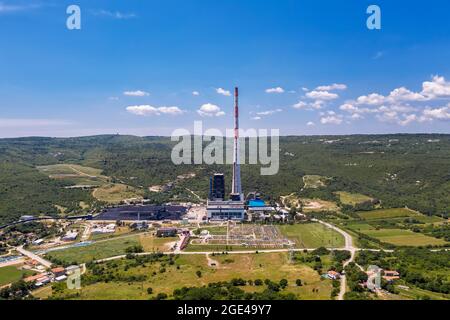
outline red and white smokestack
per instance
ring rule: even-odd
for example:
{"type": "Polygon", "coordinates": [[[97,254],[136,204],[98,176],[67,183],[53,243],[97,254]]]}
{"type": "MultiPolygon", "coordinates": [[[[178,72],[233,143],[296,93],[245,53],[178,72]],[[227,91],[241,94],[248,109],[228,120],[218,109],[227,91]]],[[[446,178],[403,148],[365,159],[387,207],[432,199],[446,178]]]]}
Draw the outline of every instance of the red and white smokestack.
{"type": "Polygon", "coordinates": [[[239,96],[239,92],[238,87],[235,87],[235,111],[234,119],[235,117],[235,139],[238,139],[239,137],[239,101],[238,103],[239,96]]]}
{"type": "Polygon", "coordinates": [[[233,195],[238,197],[241,202],[243,199],[241,183],[240,166],[239,141],[239,102],[238,104],[239,92],[236,86],[234,95],[235,99],[234,114],[235,125],[234,140],[234,152],[233,169],[232,192],[233,195]]]}

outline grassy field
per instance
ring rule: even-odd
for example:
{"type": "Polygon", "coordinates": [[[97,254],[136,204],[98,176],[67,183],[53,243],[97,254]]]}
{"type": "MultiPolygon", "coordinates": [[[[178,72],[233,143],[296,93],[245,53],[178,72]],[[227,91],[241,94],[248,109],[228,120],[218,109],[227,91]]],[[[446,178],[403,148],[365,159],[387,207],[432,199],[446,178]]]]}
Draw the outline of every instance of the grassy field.
{"type": "Polygon", "coordinates": [[[395,218],[418,217],[423,217],[423,215],[417,212],[404,208],[395,208],[393,209],[385,209],[369,211],[362,212],[358,212],[358,214],[362,219],[369,220],[378,219],[395,218]]]}
{"type": "Polygon", "coordinates": [[[227,233],[227,227],[225,226],[215,226],[211,227],[204,227],[200,228],[200,231],[205,230],[210,231],[208,232],[212,235],[226,235],[227,233]]]}
{"type": "Polygon", "coordinates": [[[336,193],[339,197],[341,202],[346,205],[350,205],[354,206],[356,205],[364,202],[373,200],[374,199],[370,197],[362,194],[355,193],[351,193],[340,191],[342,192],[336,192],[336,193]]]}
{"type": "Polygon", "coordinates": [[[153,236],[149,234],[143,234],[145,235],[140,235],[139,238],[140,243],[143,247],[145,252],[166,252],[170,250],[171,244],[180,240],[179,239],[178,237],[168,238],[158,238],[153,236]]]}
{"type": "Polygon", "coordinates": [[[115,237],[108,239],[99,239],[89,246],[65,249],[48,253],[48,257],[53,257],[68,263],[76,262],[81,263],[92,261],[125,254],[125,250],[129,247],[136,245],[142,245],[144,252],[164,252],[170,250],[170,244],[180,239],[178,238],[157,238],[147,233],[145,234],[139,234],[122,237],[115,239],[115,237]]]}
{"type": "Polygon", "coordinates": [[[15,266],[9,266],[1,268],[0,269],[0,286],[1,286],[18,281],[18,280],[22,279],[23,276],[29,276],[34,274],[34,272],[25,270],[20,270],[15,266]]]}
{"type": "Polygon", "coordinates": [[[109,179],[108,177],[101,174],[102,170],[94,168],[88,167],[72,164],[56,164],[58,165],[41,166],[37,167],[38,170],[53,179],[59,179],[71,182],[75,185],[87,185],[100,186],[106,183],[109,179]]]}
{"type": "Polygon", "coordinates": [[[396,288],[399,292],[399,296],[403,298],[408,299],[414,300],[421,299],[426,296],[433,300],[448,300],[450,299],[450,295],[442,294],[429,291],[418,288],[412,288],[411,286],[409,290],[399,288],[397,285],[396,288]]]}
{"type": "Polygon", "coordinates": [[[219,253],[223,252],[242,251],[257,251],[258,249],[241,246],[237,245],[233,246],[205,244],[206,245],[200,244],[189,244],[187,248],[183,251],[194,252],[215,252],[219,253]]]}
{"type": "Polygon", "coordinates": [[[94,190],[92,195],[98,200],[110,203],[114,203],[116,204],[120,202],[125,199],[136,198],[142,198],[144,192],[138,189],[127,185],[121,184],[108,184],[100,187],[94,190]]]}
{"type": "Polygon", "coordinates": [[[134,236],[97,242],[85,247],[72,248],[48,253],[48,257],[52,257],[68,263],[78,262],[78,264],[110,257],[125,254],[125,249],[132,246],[140,244],[138,235],[134,236]]]}
{"type": "Polygon", "coordinates": [[[283,235],[296,242],[296,246],[300,248],[317,248],[322,246],[327,247],[341,247],[345,244],[343,236],[335,231],[326,227],[321,224],[317,223],[310,223],[306,224],[284,225],[277,226],[283,235]]]}
{"type": "Polygon", "coordinates": [[[141,198],[143,194],[143,191],[133,187],[122,184],[112,184],[109,177],[102,175],[102,170],[94,168],[72,164],[58,164],[56,165],[42,166],[38,167],[38,170],[53,179],[58,179],[70,182],[75,185],[84,185],[97,186],[98,188],[93,191],[93,196],[99,200],[111,203],[118,203],[124,199],[135,198],[141,198]]]}
{"type": "Polygon", "coordinates": [[[383,229],[385,228],[378,229],[371,225],[366,223],[351,223],[346,225],[349,229],[357,231],[365,234],[374,238],[378,239],[383,242],[399,246],[415,246],[438,245],[442,245],[447,243],[444,240],[431,237],[420,233],[416,233],[409,230],[399,229],[383,229]]]}
{"type": "MultiPolygon", "coordinates": [[[[93,299],[100,300],[147,299],[161,292],[172,294],[173,290],[185,286],[201,286],[220,281],[229,281],[234,278],[253,279],[269,279],[277,282],[284,278],[288,280],[289,284],[285,291],[294,293],[301,299],[312,299],[319,300],[330,299],[331,289],[331,281],[322,280],[315,270],[307,266],[298,264],[290,264],[287,253],[272,253],[268,254],[232,255],[233,254],[211,257],[220,264],[215,268],[208,267],[206,255],[189,255],[179,256],[173,266],[165,266],[166,272],[162,273],[158,272],[160,268],[159,263],[149,265],[142,267],[130,268],[126,273],[135,275],[142,274],[151,275],[154,270],[157,274],[149,277],[144,283],[126,283],[118,282],[100,283],[84,286],[80,293],[79,299],[93,299]],[[300,278],[305,285],[298,288],[295,284],[295,280],[300,278]],[[153,290],[153,295],[148,295],[146,291],[150,286],[153,290]],[[196,275],[196,271],[202,271],[201,279],[196,275]]],[[[246,286],[241,288],[246,291],[261,291],[264,287],[246,286]]],[[[126,263],[124,260],[117,263],[126,263]]]]}
{"type": "Polygon", "coordinates": [[[379,239],[380,241],[388,243],[399,246],[415,246],[438,245],[443,245],[447,243],[445,240],[434,238],[420,233],[416,233],[409,230],[397,229],[382,229],[378,230],[367,230],[362,232],[372,237],[379,239]]]}

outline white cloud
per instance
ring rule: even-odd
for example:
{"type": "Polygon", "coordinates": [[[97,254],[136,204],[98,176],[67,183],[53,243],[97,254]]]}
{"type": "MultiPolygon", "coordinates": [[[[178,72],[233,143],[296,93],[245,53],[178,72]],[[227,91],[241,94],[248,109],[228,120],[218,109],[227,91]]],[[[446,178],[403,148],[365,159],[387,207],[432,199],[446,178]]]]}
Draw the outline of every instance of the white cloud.
{"type": "Polygon", "coordinates": [[[343,121],[342,116],[338,115],[330,115],[326,116],[323,116],[320,120],[321,123],[324,124],[331,124],[340,125],[343,121]]]}
{"type": "Polygon", "coordinates": [[[280,109],[274,109],[276,110],[271,110],[259,112],[256,113],[256,115],[261,116],[265,116],[272,115],[276,113],[282,112],[284,110],[280,109]]]}
{"type": "Polygon", "coordinates": [[[216,91],[218,94],[226,96],[231,96],[231,92],[222,88],[217,88],[216,91]]]}
{"type": "Polygon", "coordinates": [[[408,114],[410,115],[405,115],[403,120],[399,120],[398,123],[399,124],[402,126],[405,126],[411,123],[412,122],[416,121],[418,119],[417,115],[413,114],[408,114]]]}
{"type": "Polygon", "coordinates": [[[92,11],[93,14],[97,16],[103,16],[121,20],[124,19],[129,19],[134,18],[137,16],[133,13],[124,13],[117,11],[99,10],[97,11],[92,11]]]}
{"type": "Polygon", "coordinates": [[[184,113],[184,111],[177,107],[176,106],[168,107],[162,106],[164,107],[156,107],[148,105],[139,105],[137,106],[130,106],[126,108],[127,111],[133,114],[141,116],[150,116],[154,115],[158,116],[162,114],[171,115],[180,115],[184,113]]]}
{"type": "Polygon", "coordinates": [[[308,98],[318,100],[334,100],[340,97],[337,94],[328,92],[329,91],[314,91],[316,90],[309,92],[306,95],[308,98]]]}
{"type": "Polygon", "coordinates": [[[300,101],[292,106],[293,108],[297,109],[314,110],[318,110],[322,109],[325,103],[325,102],[321,100],[317,100],[313,102],[308,102],[300,101]]]}
{"type": "Polygon", "coordinates": [[[450,105],[449,103],[446,107],[434,108],[426,108],[423,112],[423,116],[427,119],[431,120],[435,119],[440,120],[450,120],[450,105]]]}
{"type": "Polygon", "coordinates": [[[307,123],[307,126],[315,126],[315,123],[311,121],[307,123]]]}
{"type": "Polygon", "coordinates": [[[265,90],[265,92],[270,94],[275,93],[280,94],[285,92],[285,90],[284,89],[280,87],[275,87],[277,88],[270,88],[265,90]]]}
{"type": "Polygon", "coordinates": [[[373,93],[366,96],[361,96],[357,98],[356,103],[360,105],[380,105],[384,103],[386,98],[385,97],[381,95],[376,93],[373,93]]]}
{"type": "Polygon", "coordinates": [[[361,115],[362,114],[356,113],[353,114],[349,117],[353,120],[357,120],[365,118],[361,115]]]}
{"type": "Polygon", "coordinates": [[[439,98],[450,97],[450,82],[447,82],[444,77],[437,76],[433,76],[432,81],[429,81],[423,82],[423,89],[421,93],[421,94],[426,96],[429,99],[434,99],[439,98]]]}
{"type": "Polygon", "coordinates": [[[309,104],[303,101],[299,101],[299,102],[293,105],[292,107],[296,109],[303,109],[307,108],[309,104]]]}
{"type": "Polygon", "coordinates": [[[263,119],[259,116],[255,116],[255,117],[250,118],[253,120],[259,120],[263,119]]]}
{"type": "Polygon", "coordinates": [[[149,93],[144,91],[138,90],[134,91],[126,91],[122,93],[126,96],[140,97],[149,96],[149,93]]]}
{"type": "Polygon", "coordinates": [[[21,5],[15,5],[5,4],[4,2],[0,2],[0,14],[3,13],[9,13],[21,11],[24,11],[38,8],[42,6],[41,4],[37,4],[21,5]]]}
{"type": "Polygon", "coordinates": [[[217,117],[224,116],[225,114],[225,112],[221,111],[220,107],[216,105],[209,103],[205,104],[203,104],[197,112],[200,116],[205,117],[211,117],[215,116],[217,117]]]}
{"type": "Polygon", "coordinates": [[[424,101],[428,99],[420,93],[416,93],[409,90],[404,87],[399,87],[401,88],[394,89],[390,94],[388,97],[389,101],[393,103],[397,102],[406,101],[424,101]]]}
{"type": "Polygon", "coordinates": [[[308,92],[309,90],[309,89],[305,87],[300,88],[303,90],[301,91],[308,92]]]}
{"type": "Polygon", "coordinates": [[[320,86],[315,89],[317,91],[326,91],[341,90],[345,90],[347,89],[347,85],[343,84],[338,84],[337,83],[330,85],[320,86]]]}
{"type": "Polygon", "coordinates": [[[197,91],[193,91],[192,94],[194,96],[198,96],[201,94],[197,91]]]}

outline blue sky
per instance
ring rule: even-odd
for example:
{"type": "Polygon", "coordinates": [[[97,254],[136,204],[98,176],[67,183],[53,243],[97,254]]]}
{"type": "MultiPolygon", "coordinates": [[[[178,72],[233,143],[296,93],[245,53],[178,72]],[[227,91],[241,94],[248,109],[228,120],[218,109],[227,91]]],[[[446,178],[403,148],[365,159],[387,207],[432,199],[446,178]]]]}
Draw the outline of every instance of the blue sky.
{"type": "Polygon", "coordinates": [[[217,0],[79,1],[0,0],[0,137],[31,136],[76,136],[109,133],[145,135],[170,135],[175,128],[192,128],[194,120],[202,120],[206,128],[226,129],[232,126],[232,97],[227,95],[236,84],[241,90],[241,127],[246,128],[277,128],[284,134],[327,134],[421,132],[450,133],[450,2],[443,0],[434,0],[415,4],[405,0],[385,1],[217,0]],[[382,14],[382,30],[368,30],[366,26],[366,9],[371,4],[379,4],[382,14]],[[67,30],[66,25],[66,9],[71,3],[81,7],[81,30],[67,30]]]}

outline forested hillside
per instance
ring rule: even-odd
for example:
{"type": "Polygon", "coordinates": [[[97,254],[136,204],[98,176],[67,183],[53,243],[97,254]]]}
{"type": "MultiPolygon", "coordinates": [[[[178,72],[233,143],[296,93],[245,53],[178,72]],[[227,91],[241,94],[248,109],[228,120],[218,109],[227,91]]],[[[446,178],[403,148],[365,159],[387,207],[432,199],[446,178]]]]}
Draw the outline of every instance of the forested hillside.
{"type": "MultiPolygon", "coordinates": [[[[269,200],[276,200],[279,196],[294,193],[306,197],[336,200],[336,191],[358,192],[380,200],[383,207],[409,207],[428,214],[447,215],[450,209],[450,135],[367,135],[361,136],[280,137],[280,172],[273,176],[261,176],[259,166],[245,165],[241,169],[244,192],[259,191],[269,200]],[[319,175],[329,178],[327,185],[314,189],[303,189],[303,175],[319,175]]],[[[107,135],[80,138],[34,138],[0,139],[0,223],[13,220],[22,214],[61,214],[54,205],[66,208],[66,213],[78,212],[82,210],[81,202],[92,205],[96,202],[89,190],[65,189],[67,182],[52,179],[37,170],[37,166],[65,163],[77,164],[102,170],[102,174],[120,182],[146,191],[148,197],[161,197],[148,192],[148,187],[175,181],[180,174],[195,173],[195,178],[179,181],[176,188],[169,193],[167,200],[182,188],[189,188],[202,197],[206,197],[210,175],[217,171],[224,171],[229,188],[231,177],[231,166],[184,165],[178,166],[173,165],[170,157],[173,144],[169,138],[107,135]]]]}

